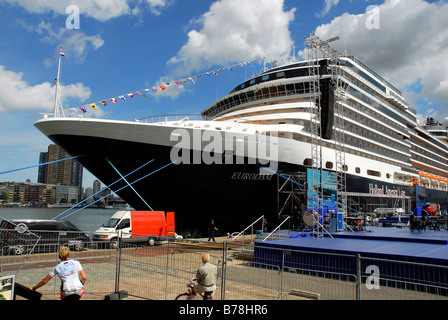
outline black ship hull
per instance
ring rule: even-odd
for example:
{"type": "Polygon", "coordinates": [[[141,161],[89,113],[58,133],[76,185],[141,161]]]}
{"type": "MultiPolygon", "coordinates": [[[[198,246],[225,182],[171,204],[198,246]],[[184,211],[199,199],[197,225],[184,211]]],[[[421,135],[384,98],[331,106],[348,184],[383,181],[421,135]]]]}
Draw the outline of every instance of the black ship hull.
{"type": "MultiPolygon", "coordinates": [[[[78,159],[84,166],[88,170],[136,210],[175,211],[176,225],[176,232],[181,235],[194,237],[207,236],[207,228],[212,218],[219,229],[218,236],[241,231],[264,214],[271,228],[284,218],[278,215],[297,215],[293,204],[283,207],[288,196],[279,192],[279,188],[285,181],[283,174],[262,175],[259,162],[246,159],[239,165],[235,160],[229,164],[185,164],[173,163],[171,157],[173,146],[152,141],[149,132],[161,141],[166,141],[165,133],[158,134],[157,129],[136,134],[134,129],[116,130],[122,137],[108,138],[115,133],[110,128],[106,130],[98,125],[79,129],[75,123],[72,127],[60,126],[64,130],[49,126],[42,130],[48,137],[73,156],[83,156],[78,159]],[[134,133],[134,141],[126,138],[134,133]],[[86,130],[100,130],[91,134],[86,130]],[[70,134],[60,134],[68,129],[70,134]],[[104,131],[102,137],[97,133],[104,131]]],[[[411,186],[403,186],[351,175],[347,175],[347,189],[349,214],[356,214],[360,212],[371,212],[377,207],[390,208],[403,207],[406,213],[414,212],[418,214],[426,201],[440,203],[443,209],[446,208],[447,192],[417,189],[411,186]]],[[[301,212],[311,208],[312,191],[308,189],[310,185],[310,168],[286,163],[278,163],[278,173],[303,172],[302,188],[292,191],[298,193],[298,208],[301,212]]],[[[327,177],[325,199],[326,211],[336,206],[335,171],[324,171],[327,177]]],[[[200,151],[190,151],[190,159],[201,159],[200,151]]],[[[289,226],[297,226],[301,224],[293,219],[289,226]]]]}
{"type": "Polygon", "coordinates": [[[260,166],[247,164],[238,165],[172,164],[169,147],[98,138],[57,135],[49,137],[73,156],[82,155],[78,160],[106,186],[113,185],[109,187],[136,210],[146,210],[175,211],[177,234],[195,236],[205,236],[210,219],[214,219],[220,234],[232,233],[241,231],[259,217],[265,215],[269,221],[276,219],[277,205],[276,198],[277,176],[263,176],[259,174],[260,166]],[[140,167],[142,168],[125,178],[132,188],[121,178],[140,167]]]}

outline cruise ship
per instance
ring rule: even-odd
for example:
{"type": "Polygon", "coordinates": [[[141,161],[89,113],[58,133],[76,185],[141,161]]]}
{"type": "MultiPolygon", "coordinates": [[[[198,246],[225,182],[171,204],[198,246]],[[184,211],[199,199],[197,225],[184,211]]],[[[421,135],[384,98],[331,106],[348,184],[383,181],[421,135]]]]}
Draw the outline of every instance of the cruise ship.
{"type": "Polygon", "coordinates": [[[293,216],[292,227],[300,227],[300,213],[313,209],[313,200],[316,187],[312,177],[318,169],[324,211],[338,210],[338,198],[342,193],[346,200],[345,216],[383,209],[400,208],[407,214],[412,212],[418,215],[427,203],[437,204],[442,211],[448,206],[448,146],[444,134],[447,128],[433,123],[419,124],[415,109],[408,104],[399,90],[357,58],[352,56],[341,56],[336,65],[325,59],[320,59],[317,67],[310,68],[309,61],[294,62],[271,68],[236,86],[231,92],[203,110],[200,116],[182,115],[151,117],[134,121],[121,121],[75,117],[45,117],[34,124],[40,131],[73,156],[80,156],[79,161],[93,174],[137,210],[175,211],[177,233],[192,236],[205,235],[210,219],[214,219],[221,234],[241,231],[259,217],[264,216],[271,228],[285,216],[293,216]],[[312,130],[316,109],[320,115],[318,137],[312,130]],[[343,190],[338,189],[338,173],[343,173],[344,179],[343,190]],[[319,150],[319,163],[315,163],[316,159],[313,150],[319,150]],[[344,163],[338,166],[338,155],[343,155],[344,163]],[[338,75],[337,83],[333,82],[335,71],[338,75]]]}

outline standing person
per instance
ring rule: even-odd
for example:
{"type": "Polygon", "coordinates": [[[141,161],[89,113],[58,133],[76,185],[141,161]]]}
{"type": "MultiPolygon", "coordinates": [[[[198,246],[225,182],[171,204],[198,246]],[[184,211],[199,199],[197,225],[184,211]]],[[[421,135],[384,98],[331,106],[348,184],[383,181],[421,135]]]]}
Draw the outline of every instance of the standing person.
{"type": "Polygon", "coordinates": [[[209,237],[208,241],[210,241],[212,238],[214,243],[215,242],[216,242],[214,237],[215,233],[215,231],[218,231],[218,227],[217,229],[214,223],[214,220],[212,219],[210,224],[209,227],[209,237]]]}
{"type": "Polygon", "coordinates": [[[299,210],[300,210],[297,205],[294,205],[293,211],[292,222],[293,226],[293,230],[297,230],[299,227],[299,222],[298,224],[299,218],[299,210]]]}
{"type": "Polygon", "coordinates": [[[266,218],[264,218],[263,223],[263,232],[268,232],[268,222],[266,218]]]}
{"type": "Polygon", "coordinates": [[[203,266],[199,267],[196,273],[196,280],[198,284],[194,286],[193,291],[192,289],[193,294],[199,293],[200,294],[207,292],[211,292],[211,300],[213,300],[216,289],[217,273],[217,267],[210,262],[210,255],[206,253],[207,254],[203,254],[202,258],[203,266]]]}
{"type": "Polygon", "coordinates": [[[70,259],[70,251],[68,247],[62,247],[59,251],[59,257],[61,262],[52,269],[48,275],[35,286],[28,288],[34,291],[40,287],[44,286],[49,281],[57,274],[61,280],[61,300],[70,301],[79,300],[82,296],[83,292],[83,288],[87,278],[80,262],[79,261],[70,259]]]}

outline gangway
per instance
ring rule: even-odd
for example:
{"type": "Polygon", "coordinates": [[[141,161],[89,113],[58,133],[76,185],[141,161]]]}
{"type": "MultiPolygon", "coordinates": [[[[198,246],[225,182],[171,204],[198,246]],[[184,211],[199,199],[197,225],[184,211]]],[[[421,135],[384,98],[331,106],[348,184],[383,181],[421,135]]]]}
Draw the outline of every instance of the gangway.
{"type": "MultiPolygon", "coordinates": [[[[274,234],[278,231],[279,231],[280,231],[281,226],[290,219],[290,216],[287,216],[271,233],[262,240],[262,241],[266,241],[268,239],[274,234]]],[[[290,236],[290,229],[288,229],[288,239],[290,236]]],[[[278,232],[278,235],[280,239],[280,233],[278,232]]]]}
{"type": "MultiPolygon", "coordinates": [[[[264,215],[263,215],[257,219],[251,224],[242,231],[235,236],[231,235],[231,239],[232,241],[236,240],[239,236],[243,235],[250,227],[251,229],[251,241],[252,241],[254,233],[253,227],[257,222],[261,220],[262,222],[262,227],[261,229],[263,232],[264,228],[264,215]]],[[[243,245],[244,243],[244,235],[243,237],[243,245]]]]}

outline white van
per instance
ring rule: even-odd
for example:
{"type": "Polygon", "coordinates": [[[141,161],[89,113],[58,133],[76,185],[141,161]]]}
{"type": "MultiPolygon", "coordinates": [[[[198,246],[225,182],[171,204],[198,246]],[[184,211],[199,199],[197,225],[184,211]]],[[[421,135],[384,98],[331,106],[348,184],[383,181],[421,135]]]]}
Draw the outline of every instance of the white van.
{"type": "Polygon", "coordinates": [[[118,211],[100,228],[94,232],[93,241],[107,241],[115,246],[117,240],[129,243],[146,243],[153,246],[157,241],[163,241],[167,239],[177,237],[175,233],[175,227],[174,212],[170,212],[154,211],[118,211]]]}
{"type": "Polygon", "coordinates": [[[130,211],[118,211],[104,224],[100,228],[96,230],[93,236],[93,241],[110,241],[117,240],[120,231],[121,233],[121,238],[130,238],[132,229],[131,230],[131,225],[130,221],[131,217],[130,211]]]}

